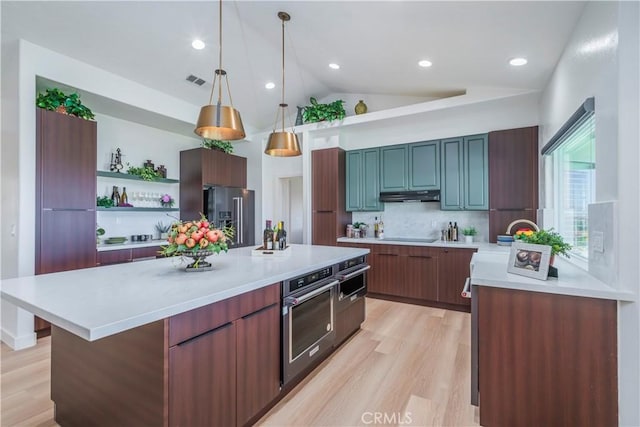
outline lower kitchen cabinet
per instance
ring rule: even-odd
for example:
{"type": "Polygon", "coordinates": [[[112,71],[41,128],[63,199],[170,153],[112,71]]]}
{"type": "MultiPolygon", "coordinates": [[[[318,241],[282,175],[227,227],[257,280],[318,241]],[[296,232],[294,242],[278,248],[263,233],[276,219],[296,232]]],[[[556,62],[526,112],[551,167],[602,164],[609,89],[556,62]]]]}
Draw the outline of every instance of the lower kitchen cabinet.
{"type": "Polygon", "coordinates": [[[340,345],[344,341],[355,332],[360,329],[361,324],[365,321],[365,297],[359,297],[345,309],[336,311],[335,329],[336,333],[336,346],[340,345]]]}
{"type": "Polygon", "coordinates": [[[504,426],[618,426],[617,306],[618,301],[481,286],[474,286],[474,305],[477,301],[477,327],[479,362],[480,424],[487,427],[504,426]]]}
{"type": "Polygon", "coordinates": [[[149,258],[153,258],[158,256],[158,252],[161,250],[161,246],[154,246],[150,247],[142,247],[116,250],[100,251],[97,254],[97,265],[106,265],[122,263],[149,258]]]}
{"type": "Polygon", "coordinates": [[[228,323],[218,328],[169,348],[169,426],[236,426],[236,412],[232,409],[236,400],[236,329],[233,323],[228,323]]]}
{"type": "Polygon", "coordinates": [[[465,306],[470,308],[470,299],[461,297],[461,292],[466,280],[470,274],[470,265],[471,259],[475,250],[459,248],[439,248],[438,257],[438,301],[444,303],[465,306]]]}
{"type": "Polygon", "coordinates": [[[373,252],[369,255],[369,262],[371,266],[370,272],[368,276],[368,292],[377,294],[394,295],[398,293],[398,285],[404,275],[404,271],[400,266],[400,256],[397,250],[389,247],[379,253],[373,252]]]}
{"type": "Polygon", "coordinates": [[[55,404],[55,417],[58,424],[71,426],[100,425],[199,426],[242,426],[253,422],[255,417],[278,397],[280,392],[280,283],[269,286],[91,342],[57,327],[52,326],[51,375],[51,397],[55,404]]]}
{"type": "Polygon", "coordinates": [[[440,285],[438,271],[438,259],[431,248],[408,247],[408,252],[401,265],[405,272],[404,279],[404,284],[401,289],[403,296],[423,300],[434,301],[438,300],[438,292],[440,285]]]}

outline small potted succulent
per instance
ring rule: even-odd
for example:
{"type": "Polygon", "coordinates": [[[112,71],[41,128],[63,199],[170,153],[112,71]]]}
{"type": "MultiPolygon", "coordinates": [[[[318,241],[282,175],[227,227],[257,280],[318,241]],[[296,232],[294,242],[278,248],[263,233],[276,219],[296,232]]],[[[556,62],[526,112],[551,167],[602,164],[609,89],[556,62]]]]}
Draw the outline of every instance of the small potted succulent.
{"type": "Polygon", "coordinates": [[[475,227],[472,226],[462,229],[462,233],[465,237],[465,243],[473,243],[473,238],[476,234],[477,236],[477,231],[475,227]]]}
{"type": "Polygon", "coordinates": [[[156,231],[159,233],[159,239],[165,240],[168,239],[168,235],[169,231],[171,228],[171,224],[164,224],[164,223],[160,221],[155,226],[156,231]]]}

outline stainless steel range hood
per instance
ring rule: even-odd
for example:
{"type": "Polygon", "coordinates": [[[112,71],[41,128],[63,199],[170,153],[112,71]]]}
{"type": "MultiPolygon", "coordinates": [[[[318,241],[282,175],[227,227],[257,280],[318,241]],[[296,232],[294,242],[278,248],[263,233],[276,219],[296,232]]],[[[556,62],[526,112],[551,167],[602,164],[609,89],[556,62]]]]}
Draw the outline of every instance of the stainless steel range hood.
{"type": "Polygon", "coordinates": [[[380,192],[380,202],[436,202],[440,201],[440,190],[421,190],[419,191],[411,191],[389,192],[380,192]]]}

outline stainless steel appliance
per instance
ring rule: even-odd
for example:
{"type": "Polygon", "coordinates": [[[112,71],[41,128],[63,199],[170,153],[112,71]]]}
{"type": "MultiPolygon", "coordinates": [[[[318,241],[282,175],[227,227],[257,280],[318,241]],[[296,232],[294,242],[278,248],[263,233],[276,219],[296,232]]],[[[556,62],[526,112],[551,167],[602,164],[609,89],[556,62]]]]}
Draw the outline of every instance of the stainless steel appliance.
{"type": "Polygon", "coordinates": [[[238,247],[251,246],[255,244],[255,226],[254,191],[240,188],[213,186],[205,189],[203,213],[215,226],[220,228],[231,225],[235,228],[235,235],[231,247],[238,247]]]}
{"type": "Polygon", "coordinates": [[[362,297],[366,294],[367,286],[367,271],[371,268],[366,262],[366,256],[363,255],[340,263],[336,267],[336,279],[339,281],[338,286],[338,311],[352,304],[357,298],[362,297]]]}
{"type": "Polygon", "coordinates": [[[338,281],[334,279],[335,266],[330,266],[284,282],[283,287],[282,328],[283,361],[282,378],[283,384],[287,383],[310,366],[333,347],[335,339],[335,304],[338,281]]]}
{"type": "Polygon", "coordinates": [[[380,192],[379,200],[386,203],[391,202],[436,202],[440,201],[440,190],[420,190],[416,191],[408,191],[386,192],[380,192]]]}

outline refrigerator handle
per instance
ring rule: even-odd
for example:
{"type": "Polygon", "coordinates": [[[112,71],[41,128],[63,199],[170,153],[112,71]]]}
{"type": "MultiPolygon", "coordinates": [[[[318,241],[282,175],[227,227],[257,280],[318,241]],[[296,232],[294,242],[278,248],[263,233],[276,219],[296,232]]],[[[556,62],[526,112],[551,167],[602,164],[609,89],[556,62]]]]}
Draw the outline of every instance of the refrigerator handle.
{"type": "Polygon", "coordinates": [[[235,212],[236,228],[235,244],[240,244],[241,242],[241,231],[242,227],[241,220],[241,198],[237,197],[233,197],[234,209],[235,212]]]}
{"type": "Polygon", "coordinates": [[[244,245],[244,241],[243,237],[244,233],[243,227],[244,228],[243,207],[243,198],[239,198],[240,212],[239,229],[240,227],[239,237],[241,246],[243,243],[244,245]]]}

